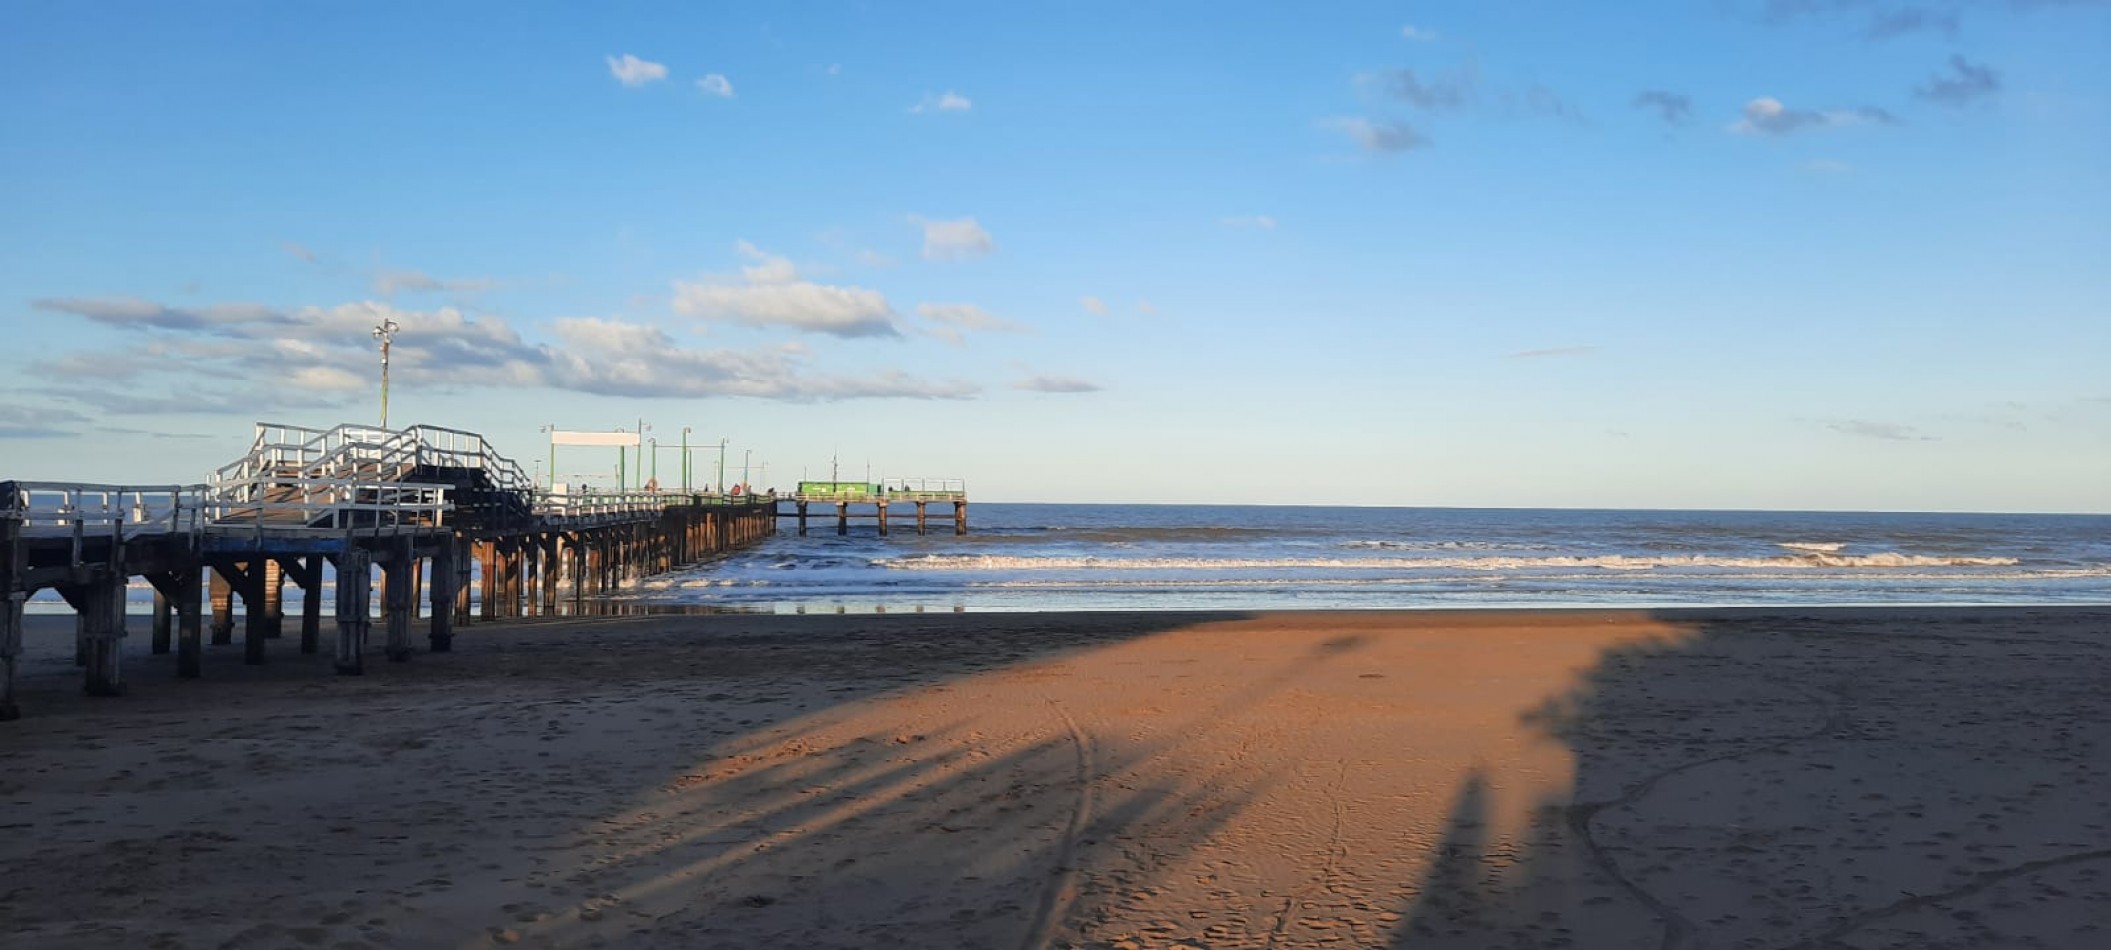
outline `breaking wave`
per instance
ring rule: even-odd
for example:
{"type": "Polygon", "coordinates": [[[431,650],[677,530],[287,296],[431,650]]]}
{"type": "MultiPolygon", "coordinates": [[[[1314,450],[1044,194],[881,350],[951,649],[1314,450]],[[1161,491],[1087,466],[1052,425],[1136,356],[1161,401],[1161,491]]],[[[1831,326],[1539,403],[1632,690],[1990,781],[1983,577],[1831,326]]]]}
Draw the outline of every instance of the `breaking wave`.
{"type": "Polygon", "coordinates": [[[1594,569],[1612,571],[1644,571],[1662,569],[1731,569],[1735,570],[1991,568],[2017,566],[2018,559],[2006,557],[1958,557],[1915,555],[1892,552],[1850,555],[1811,551],[1791,556],[1761,557],[1603,555],[1591,556],[1420,558],[1386,557],[1360,558],[1119,558],[1084,556],[1044,556],[921,555],[874,560],[872,565],[895,570],[929,571],[1136,570],[1243,570],[1266,569],[1506,571],[1594,569]]]}

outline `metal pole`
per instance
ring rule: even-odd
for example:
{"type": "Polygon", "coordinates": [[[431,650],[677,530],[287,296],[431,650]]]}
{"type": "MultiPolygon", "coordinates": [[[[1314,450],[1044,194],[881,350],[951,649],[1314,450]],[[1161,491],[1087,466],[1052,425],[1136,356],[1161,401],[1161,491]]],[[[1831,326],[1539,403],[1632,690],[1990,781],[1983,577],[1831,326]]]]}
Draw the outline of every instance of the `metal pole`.
{"type": "Polygon", "coordinates": [[[684,426],[681,431],[682,449],[682,485],[684,493],[688,493],[690,489],[690,459],[688,439],[692,427],[684,426]]]}
{"type": "Polygon", "coordinates": [[[658,449],[656,437],[650,440],[652,452],[650,465],[651,475],[651,480],[657,484],[657,455],[658,449]]]}
{"type": "Polygon", "coordinates": [[[749,469],[752,453],[752,449],[744,449],[744,458],[742,470],[743,478],[742,486],[749,486],[743,489],[747,491],[752,491],[751,484],[749,477],[749,469]]]}
{"type": "Polygon", "coordinates": [[[389,363],[393,336],[401,326],[390,318],[385,319],[373,328],[372,335],[380,343],[381,375],[381,402],[380,425],[382,429],[388,429],[389,363]]]}
{"type": "Polygon", "coordinates": [[[718,489],[723,494],[724,488],[725,449],[728,439],[722,437],[719,447],[719,458],[718,489]]]}

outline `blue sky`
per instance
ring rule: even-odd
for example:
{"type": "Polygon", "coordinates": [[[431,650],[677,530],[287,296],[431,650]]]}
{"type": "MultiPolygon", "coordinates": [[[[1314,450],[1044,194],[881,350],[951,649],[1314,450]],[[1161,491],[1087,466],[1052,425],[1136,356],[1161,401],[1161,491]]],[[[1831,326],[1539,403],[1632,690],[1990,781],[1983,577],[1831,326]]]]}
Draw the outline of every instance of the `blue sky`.
{"type": "MultiPolygon", "coordinates": [[[[2044,0],[1749,0],[1681,3],[623,5],[613,13],[557,4],[7,4],[0,29],[0,476],[101,481],[194,481],[244,449],[252,422],[372,422],[378,401],[372,324],[399,321],[390,417],[483,431],[526,463],[542,454],[541,424],[727,440],[759,485],[824,474],[961,477],[985,500],[2111,511],[2111,4],[2044,0]]],[[[612,458],[560,463],[568,480],[612,481],[612,458]]]]}

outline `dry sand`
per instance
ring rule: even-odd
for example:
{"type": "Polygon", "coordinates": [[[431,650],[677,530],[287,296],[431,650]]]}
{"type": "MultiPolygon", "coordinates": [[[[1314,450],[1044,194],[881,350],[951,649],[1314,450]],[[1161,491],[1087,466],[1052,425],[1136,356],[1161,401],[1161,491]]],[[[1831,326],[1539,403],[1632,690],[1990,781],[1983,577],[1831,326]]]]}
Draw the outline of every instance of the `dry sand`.
{"type": "Polygon", "coordinates": [[[0,946],[474,947],[493,944],[706,947],[2111,947],[2111,609],[2019,609],[664,617],[472,626],[455,652],[342,679],[283,640],[266,668],[239,666],[239,647],[211,648],[204,681],[175,681],[169,657],[135,657],[130,697],[81,698],[64,619],[36,623],[22,721],[0,724],[0,946]]]}

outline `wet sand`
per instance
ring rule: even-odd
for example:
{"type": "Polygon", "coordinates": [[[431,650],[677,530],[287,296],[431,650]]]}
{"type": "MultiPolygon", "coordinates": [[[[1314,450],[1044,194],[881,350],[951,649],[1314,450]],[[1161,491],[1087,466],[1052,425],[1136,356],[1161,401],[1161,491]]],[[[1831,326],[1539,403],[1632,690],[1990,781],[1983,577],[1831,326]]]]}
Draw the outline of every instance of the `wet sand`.
{"type": "Polygon", "coordinates": [[[209,648],[204,681],[182,681],[134,635],[126,698],[80,697],[66,618],[33,622],[21,721],[0,724],[0,947],[471,947],[497,945],[724,947],[2111,947],[2111,608],[1881,610],[1051,614],[613,618],[470,626],[451,655],[369,663],[369,676],[345,679],[279,640],[266,667],[240,666],[239,646],[209,648]]]}

